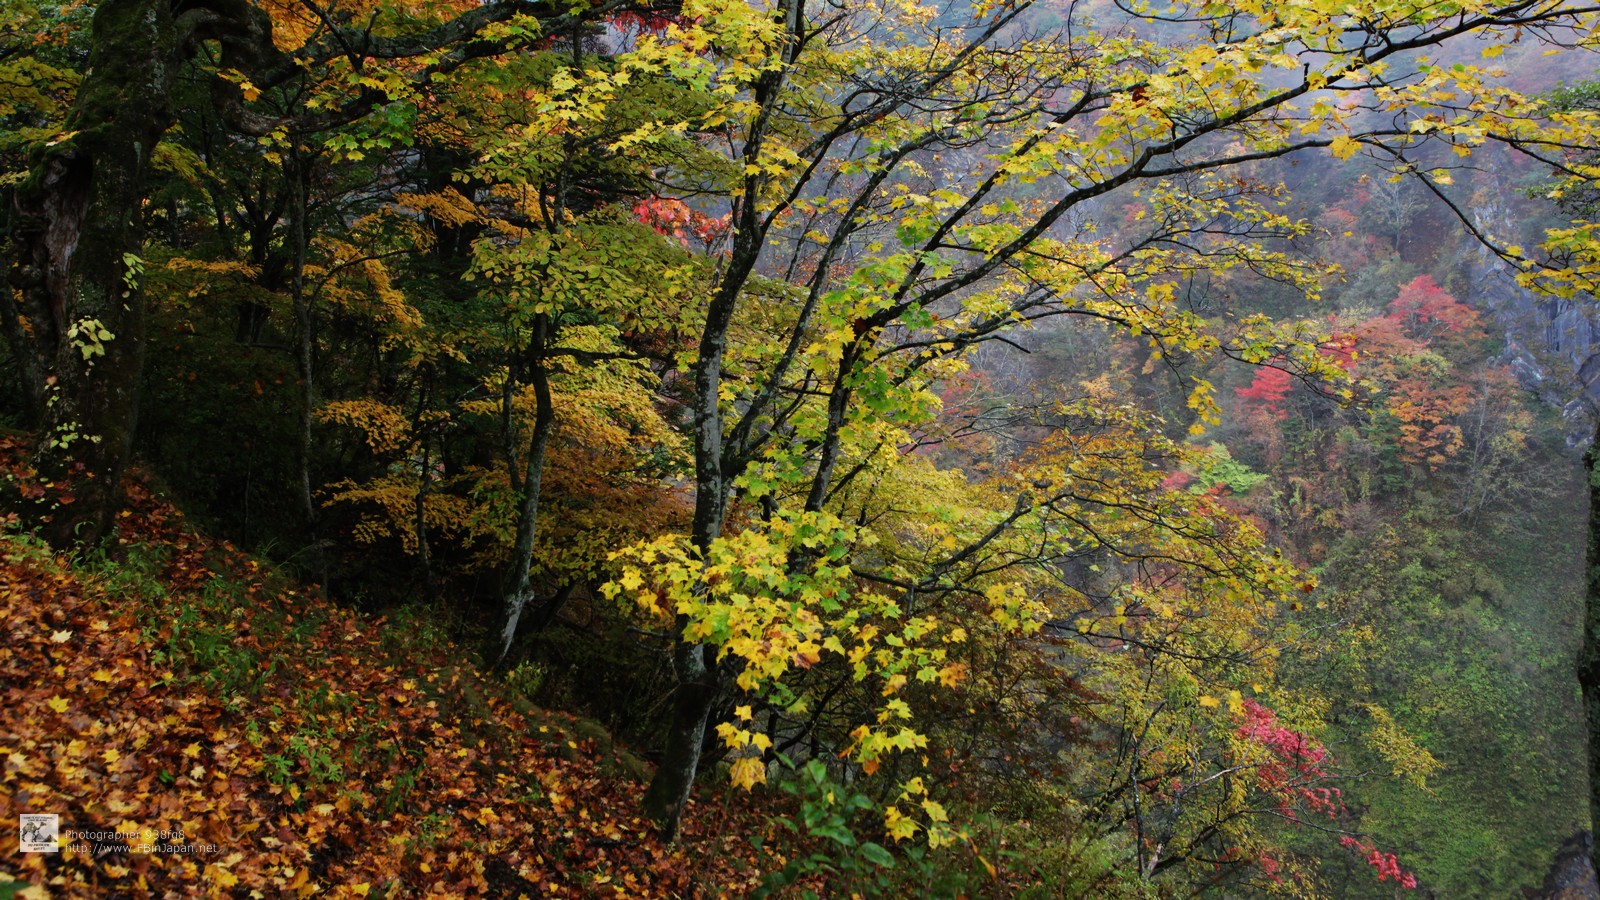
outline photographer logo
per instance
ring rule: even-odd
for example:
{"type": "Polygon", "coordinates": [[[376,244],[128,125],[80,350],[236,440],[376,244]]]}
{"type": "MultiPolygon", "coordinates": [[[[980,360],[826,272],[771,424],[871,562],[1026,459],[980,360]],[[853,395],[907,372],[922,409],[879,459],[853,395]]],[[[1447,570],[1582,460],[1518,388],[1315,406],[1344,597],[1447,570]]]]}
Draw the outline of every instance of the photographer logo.
{"type": "Polygon", "coordinates": [[[19,818],[19,839],[21,852],[33,852],[52,853],[59,852],[59,814],[22,814],[19,818]]]}

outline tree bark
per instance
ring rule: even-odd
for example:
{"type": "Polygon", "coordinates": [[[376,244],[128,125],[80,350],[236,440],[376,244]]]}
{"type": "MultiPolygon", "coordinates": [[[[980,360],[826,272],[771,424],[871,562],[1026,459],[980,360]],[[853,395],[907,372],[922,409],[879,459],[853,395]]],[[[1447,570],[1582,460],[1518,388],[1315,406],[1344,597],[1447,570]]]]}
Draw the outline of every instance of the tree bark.
{"type": "Polygon", "coordinates": [[[682,818],[697,772],[711,710],[719,687],[714,651],[711,647],[679,641],[674,648],[675,685],[673,716],[656,773],[647,790],[643,803],[645,811],[658,825],[668,840],[676,840],[680,831],[682,818]]]}
{"type": "Polygon", "coordinates": [[[144,238],[143,207],[153,150],[175,118],[170,103],[174,78],[186,51],[166,0],[109,0],[98,5],[93,19],[91,56],[65,137],[40,151],[29,177],[12,193],[10,282],[21,308],[0,309],[9,322],[6,333],[40,427],[38,464],[43,476],[64,486],[74,501],[40,511],[44,535],[54,546],[96,542],[108,532],[120,498],[119,485],[135,429],[144,346],[144,314],[140,254],[144,238]]]}
{"type": "MultiPolygon", "coordinates": [[[[729,331],[737,303],[765,245],[767,227],[759,203],[762,184],[757,165],[745,177],[743,195],[733,216],[734,238],[728,261],[708,308],[699,343],[695,375],[693,434],[696,475],[696,493],[691,542],[702,553],[720,536],[731,503],[732,483],[745,463],[725,447],[720,391],[729,331]]],[[[669,840],[676,840],[698,768],[709,718],[721,685],[714,648],[682,640],[688,619],[680,614],[676,623],[674,716],[667,733],[661,761],[644,797],[644,810],[669,840]]],[[[741,156],[752,166],[760,157],[802,28],[803,0],[782,0],[777,9],[789,39],[782,52],[782,66],[764,73],[755,85],[754,98],[760,110],[749,127],[741,156]]]]}
{"type": "MultiPolygon", "coordinates": [[[[709,307],[701,338],[695,375],[694,442],[696,465],[696,499],[691,540],[696,548],[704,552],[721,534],[731,496],[732,468],[724,458],[723,423],[719,388],[729,329],[746,274],[753,269],[761,238],[752,223],[749,233],[738,236],[732,257],[730,269],[709,307]]],[[[677,839],[681,818],[696,776],[709,716],[720,684],[712,648],[680,639],[674,648],[675,689],[673,711],[660,762],[644,798],[644,811],[661,829],[668,841],[677,839]]],[[[681,637],[687,626],[687,617],[678,615],[675,630],[681,637]]],[[[746,199],[745,210],[752,210],[753,202],[746,199]]]]}
{"type": "Polygon", "coordinates": [[[534,425],[525,459],[515,545],[512,552],[497,652],[493,665],[497,667],[505,660],[513,644],[523,612],[535,594],[531,579],[531,562],[538,521],[544,458],[553,433],[554,415],[544,353],[548,347],[550,322],[547,313],[535,316],[530,349],[531,362],[529,379],[534,388],[536,405],[534,425]]]}
{"type": "Polygon", "coordinates": [[[297,470],[300,510],[304,521],[307,546],[312,552],[311,564],[327,586],[327,572],[317,533],[318,519],[312,484],[311,464],[316,410],[319,404],[316,386],[316,327],[315,314],[305,288],[305,272],[308,246],[307,211],[311,163],[299,146],[292,146],[282,171],[291,191],[288,230],[291,302],[296,328],[295,360],[300,386],[300,404],[298,425],[297,470]]]}
{"type": "MultiPolygon", "coordinates": [[[[694,441],[696,465],[696,500],[691,539],[695,548],[704,551],[720,536],[728,509],[734,467],[724,457],[723,420],[719,390],[732,316],[747,273],[753,269],[762,237],[753,225],[736,240],[729,271],[708,308],[695,374],[694,441]]],[[[696,776],[709,716],[720,686],[713,648],[681,640],[674,646],[675,689],[673,711],[660,762],[644,798],[644,811],[661,829],[667,840],[675,840],[680,830],[681,818],[696,776]]],[[[678,615],[675,630],[681,636],[688,625],[686,616],[678,615]]],[[[744,209],[752,210],[752,202],[747,200],[744,209]]]]}

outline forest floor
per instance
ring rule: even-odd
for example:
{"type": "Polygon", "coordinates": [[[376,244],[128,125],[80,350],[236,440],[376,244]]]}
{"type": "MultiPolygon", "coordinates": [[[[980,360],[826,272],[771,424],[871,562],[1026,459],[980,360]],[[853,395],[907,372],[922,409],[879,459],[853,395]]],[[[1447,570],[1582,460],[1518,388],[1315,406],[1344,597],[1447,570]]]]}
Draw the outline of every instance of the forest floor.
{"type": "MultiPolygon", "coordinates": [[[[461,660],[461,651],[417,622],[363,617],[283,578],[249,555],[187,527],[178,510],[135,481],[112,548],[80,559],[56,555],[12,526],[0,531],[0,822],[16,822],[23,812],[59,815],[60,852],[22,854],[13,832],[0,847],[0,898],[17,894],[20,881],[52,896],[312,896],[676,897],[745,894],[783,861],[750,840],[772,826],[741,795],[718,796],[689,811],[681,843],[666,846],[638,812],[643,767],[591,723],[542,710],[461,660]]],[[[14,475],[19,447],[0,439],[0,467],[14,475]]]]}

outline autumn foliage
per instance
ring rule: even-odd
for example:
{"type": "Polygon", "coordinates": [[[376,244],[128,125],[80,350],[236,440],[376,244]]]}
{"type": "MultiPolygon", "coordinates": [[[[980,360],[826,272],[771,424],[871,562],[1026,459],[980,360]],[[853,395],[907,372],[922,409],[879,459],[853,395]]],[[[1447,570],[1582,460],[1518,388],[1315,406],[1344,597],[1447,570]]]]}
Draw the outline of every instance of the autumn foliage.
{"type": "Polygon", "coordinates": [[[1273,422],[1282,422],[1289,414],[1286,404],[1286,399],[1293,387],[1293,377],[1287,370],[1271,366],[1265,366],[1256,370],[1248,387],[1236,389],[1235,393],[1244,402],[1246,411],[1257,412],[1273,422]]]}
{"type": "MultiPolygon", "coordinates": [[[[56,809],[81,828],[177,830],[217,854],[123,854],[114,847],[12,861],[21,877],[68,895],[189,893],[695,896],[810,889],[838,894],[1140,896],[1205,888],[1312,891],[1303,833],[1349,825],[1326,696],[1294,669],[1343,654],[1359,634],[1306,621],[1341,598],[1309,568],[1377,502],[1451,484],[1448,515],[1467,521],[1507,501],[1528,425],[1507,368],[1486,362],[1487,322],[1404,254],[1422,186],[1438,196],[1504,151],[1546,158],[1600,136],[1600,119],[1512,91],[1492,57],[1518,45],[1560,50],[1593,39],[1595,14],[1556,2],[1516,5],[1240,1],[1166,11],[1141,3],[804,4],[801,0],[570,3],[450,0],[24,3],[0,13],[0,334],[15,396],[0,396],[0,423],[33,431],[0,447],[5,513],[5,814],[56,809]],[[657,755],[637,766],[600,728],[542,713],[528,698],[542,692],[657,755]],[[218,537],[192,531],[146,481],[120,482],[138,458],[218,537]],[[1290,189],[1368,165],[1337,204],[1302,202],[1290,189]],[[1367,282],[1337,314],[1302,313],[1347,274],[1367,282]]],[[[1437,762],[1375,703],[1361,730],[1380,760],[1419,783],[1437,762]]],[[[1550,265],[1474,231],[1527,284],[1582,290],[1593,267],[1550,265]]],[[[1600,255],[1581,225],[1547,232],[1549,261],[1600,255]]],[[[1416,886],[1393,855],[1352,835],[1382,881],[1416,886]]]]}
{"type": "MultiPolygon", "coordinates": [[[[0,670],[9,700],[0,711],[0,816],[44,808],[59,814],[65,829],[127,834],[83,850],[10,856],[7,871],[60,897],[232,895],[246,888],[278,896],[680,896],[698,889],[747,890],[761,872],[743,835],[760,831],[753,811],[730,799],[715,816],[695,819],[680,847],[666,847],[639,815],[631,781],[640,772],[595,727],[543,711],[452,659],[449,644],[421,642],[401,623],[362,618],[284,580],[235,548],[192,531],[173,507],[133,484],[108,565],[74,566],[12,533],[0,538],[0,670]],[[126,853],[147,829],[184,835],[155,853],[126,853]]],[[[16,442],[0,444],[7,471],[18,473],[16,442]]]]}

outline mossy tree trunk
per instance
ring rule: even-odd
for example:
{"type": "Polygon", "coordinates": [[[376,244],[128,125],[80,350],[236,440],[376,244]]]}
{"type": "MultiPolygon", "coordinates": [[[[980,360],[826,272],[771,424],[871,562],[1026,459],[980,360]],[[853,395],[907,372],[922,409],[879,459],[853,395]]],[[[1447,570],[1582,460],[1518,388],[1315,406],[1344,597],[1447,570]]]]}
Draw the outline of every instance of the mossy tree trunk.
{"type": "MultiPolygon", "coordinates": [[[[785,80],[804,31],[804,0],[783,0],[775,6],[788,36],[779,66],[766,71],[754,86],[753,97],[759,111],[747,129],[742,150],[747,172],[740,199],[732,215],[733,239],[727,262],[705,313],[694,371],[693,442],[695,461],[695,507],[690,541],[703,555],[721,535],[733,496],[733,483],[753,458],[737,439],[730,445],[725,439],[721,392],[723,369],[736,308],[759,263],[773,219],[762,206],[763,184],[758,163],[778,109],[782,105],[785,80]]],[[[714,704],[725,686],[716,648],[686,639],[687,617],[679,614],[675,626],[680,639],[674,648],[675,685],[672,716],[663,745],[660,763],[643,799],[644,810],[668,839],[676,841],[697,774],[714,704]]],[[[752,416],[772,401],[770,397],[747,414],[752,416]]]]}
{"type": "Polygon", "coordinates": [[[144,344],[144,305],[141,290],[143,207],[153,150],[174,120],[171,102],[174,75],[186,52],[167,0],[109,0],[98,5],[93,20],[91,56],[64,138],[38,151],[28,179],[14,190],[10,212],[13,258],[9,278],[22,308],[9,316],[17,326],[6,328],[39,429],[40,471],[62,489],[61,501],[42,511],[45,535],[56,546],[99,540],[109,529],[136,422],[144,344]]]}

